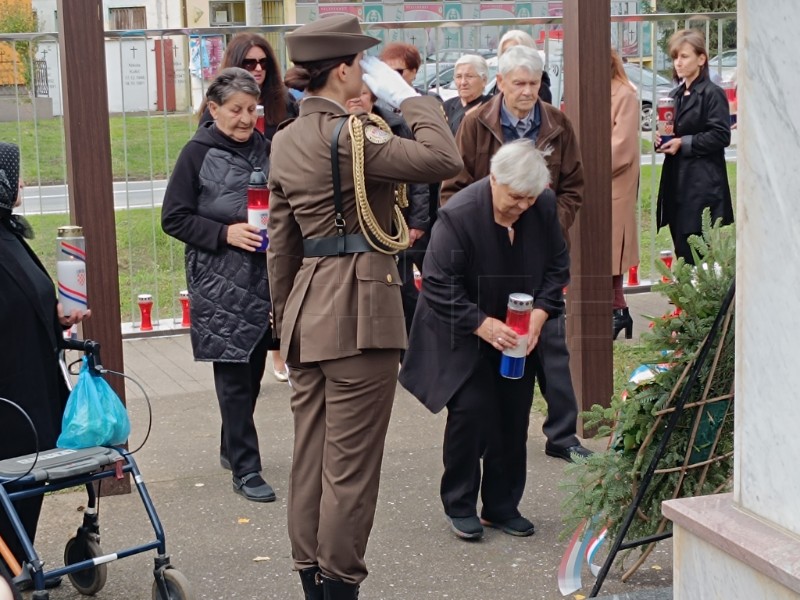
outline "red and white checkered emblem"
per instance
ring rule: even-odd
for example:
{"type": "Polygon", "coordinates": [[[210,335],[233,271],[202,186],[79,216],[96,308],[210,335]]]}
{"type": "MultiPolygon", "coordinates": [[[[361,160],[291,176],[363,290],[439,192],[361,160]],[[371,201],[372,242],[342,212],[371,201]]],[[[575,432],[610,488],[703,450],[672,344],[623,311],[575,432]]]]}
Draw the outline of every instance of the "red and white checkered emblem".
{"type": "Polygon", "coordinates": [[[262,228],[266,228],[268,224],[269,220],[269,214],[265,213],[261,215],[260,219],[262,228]]]}
{"type": "Polygon", "coordinates": [[[79,271],[77,277],[78,284],[81,286],[85,286],[86,284],[86,278],[85,271],[79,271]]]}

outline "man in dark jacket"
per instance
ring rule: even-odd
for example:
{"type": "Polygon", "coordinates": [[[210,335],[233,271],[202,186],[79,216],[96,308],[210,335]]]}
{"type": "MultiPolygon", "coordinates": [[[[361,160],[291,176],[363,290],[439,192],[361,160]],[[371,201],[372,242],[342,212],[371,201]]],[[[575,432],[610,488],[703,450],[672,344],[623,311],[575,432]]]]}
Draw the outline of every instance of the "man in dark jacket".
{"type": "MultiPolygon", "coordinates": [[[[464,169],[456,177],[445,182],[442,191],[442,204],[459,190],[489,174],[491,158],[503,144],[522,138],[533,140],[537,148],[549,152],[546,160],[557,201],[557,210],[564,237],[569,245],[568,231],[583,200],[584,186],[581,158],[576,136],[568,119],[558,110],[537,98],[543,67],[542,60],[536,49],[516,45],[505,52],[499,61],[498,79],[502,92],[481,107],[466,115],[458,131],[456,141],[464,162],[464,169]]],[[[591,453],[581,445],[576,435],[578,409],[570,373],[564,316],[546,322],[539,346],[546,347],[549,359],[538,374],[539,384],[548,406],[548,416],[543,428],[547,441],[544,451],[549,455],[570,461],[573,454],[586,455],[591,453]]]]}

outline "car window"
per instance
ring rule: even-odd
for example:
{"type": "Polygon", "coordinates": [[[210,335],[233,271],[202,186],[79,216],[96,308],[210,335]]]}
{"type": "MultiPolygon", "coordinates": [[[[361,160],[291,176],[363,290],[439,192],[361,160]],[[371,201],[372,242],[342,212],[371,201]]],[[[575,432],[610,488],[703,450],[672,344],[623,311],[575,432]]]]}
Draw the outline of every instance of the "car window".
{"type": "Polygon", "coordinates": [[[626,64],[624,68],[626,73],[631,81],[638,87],[652,87],[655,79],[655,86],[671,86],[671,82],[666,78],[648,69],[642,68],[637,65],[626,64]]]}
{"type": "Polygon", "coordinates": [[[737,53],[727,53],[722,55],[721,60],[721,67],[737,67],[737,53]]]}

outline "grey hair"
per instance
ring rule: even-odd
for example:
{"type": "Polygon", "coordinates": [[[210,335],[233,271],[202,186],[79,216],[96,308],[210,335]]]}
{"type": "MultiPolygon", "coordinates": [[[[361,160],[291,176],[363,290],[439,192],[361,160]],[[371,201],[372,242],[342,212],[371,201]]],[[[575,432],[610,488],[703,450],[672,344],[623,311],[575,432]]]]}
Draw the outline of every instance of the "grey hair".
{"type": "Polygon", "coordinates": [[[487,61],[482,56],[471,54],[465,54],[460,57],[455,64],[455,70],[461,65],[469,65],[473,67],[478,75],[482,78],[484,82],[488,82],[489,72],[487,61]]]}
{"type": "Polygon", "coordinates": [[[498,72],[504,77],[513,71],[519,68],[523,68],[536,76],[541,76],[544,68],[544,64],[541,57],[536,49],[523,46],[514,46],[506,51],[498,60],[498,72]]]}
{"type": "Polygon", "coordinates": [[[531,35],[521,30],[509,30],[502,36],[498,46],[498,56],[502,56],[508,48],[504,47],[507,43],[513,41],[517,45],[533,48],[535,48],[535,42],[531,35]]]}
{"type": "Polygon", "coordinates": [[[206,91],[206,97],[208,101],[212,101],[219,106],[223,105],[230,97],[236,93],[241,92],[251,96],[258,100],[260,96],[261,91],[254,77],[247,70],[237,67],[230,67],[221,70],[206,91]]]}
{"type": "Polygon", "coordinates": [[[526,195],[530,197],[537,197],[549,186],[551,179],[545,158],[550,154],[551,149],[541,150],[537,149],[534,141],[527,139],[519,139],[501,146],[491,159],[490,172],[497,183],[508,186],[513,192],[526,195]]]}

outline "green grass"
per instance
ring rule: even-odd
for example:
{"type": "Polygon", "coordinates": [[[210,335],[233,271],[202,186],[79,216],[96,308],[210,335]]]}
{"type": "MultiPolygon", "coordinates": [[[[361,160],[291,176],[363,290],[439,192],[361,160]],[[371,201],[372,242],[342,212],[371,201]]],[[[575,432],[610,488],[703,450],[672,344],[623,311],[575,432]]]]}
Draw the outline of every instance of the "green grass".
{"type": "MultiPolygon", "coordinates": [[[[192,115],[130,116],[109,116],[112,158],[112,172],[115,180],[146,180],[167,178],[181,149],[194,133],[198,120],[192,115]]],[[[23,178],[28,185],[64,184],[66,180],[66,159],[62,118],[58,117],[46,120],[0,123],[0,140],[18,144],[21,149],[23,178]]]]}
{"type": "MultiPolygon", "coordinates": [[[[154,296],[154,318],[167,319],[180,316],[180,305],[177,298],[179,291],[186,288],[184,266],[184,245],[161,232],[160,224],[160,208],[150,209],[136,209],[116,212],[117,249],[118,257],[121,313],[123,322],[138,321],[139,315],[136,297],[143,292],[154,296]]],[[[57,228],[67,223],[66,215],[36,215],[29,218],[37,237],[31,241],[31,245],[43,262],[51,275],[55,275],[55,243],[57,228]]],[[[93,250],[87,247],[87,254],[93,250]]]]}

